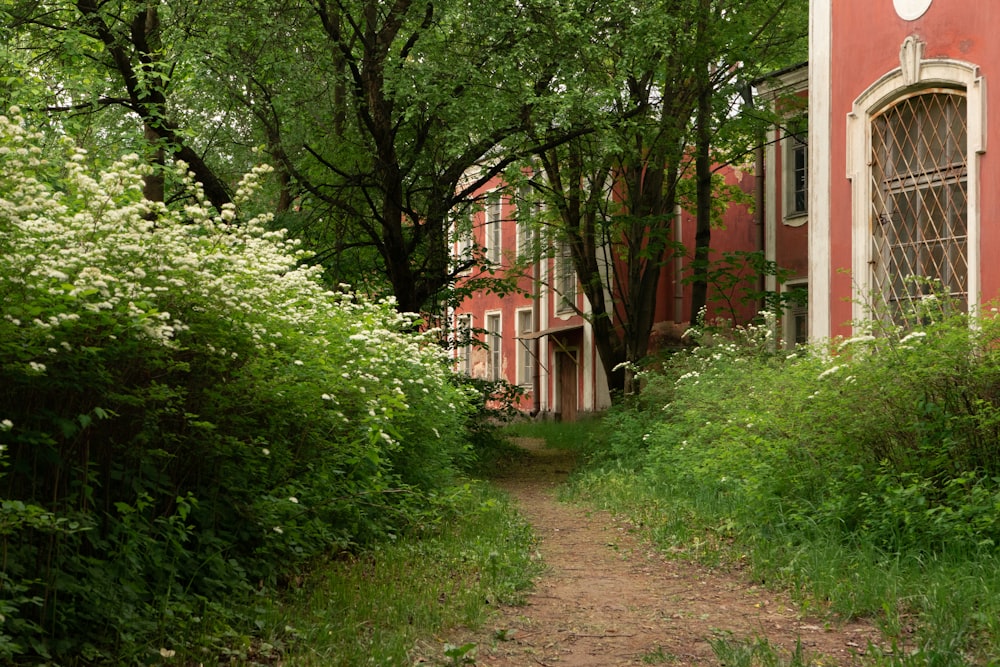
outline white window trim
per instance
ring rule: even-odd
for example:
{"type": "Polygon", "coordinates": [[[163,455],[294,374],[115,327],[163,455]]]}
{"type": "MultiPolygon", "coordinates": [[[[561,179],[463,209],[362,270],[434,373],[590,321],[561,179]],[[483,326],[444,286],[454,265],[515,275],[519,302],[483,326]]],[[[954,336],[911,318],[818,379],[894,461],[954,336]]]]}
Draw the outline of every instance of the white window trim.
{"type": "Polygon", "coordinates": [[[795,136],[782,130],[782,163],[783,181],[782,185],[783,195],[783,224],[790,227],[800,227],[808,221],[809,206],[808,197],[808,141],[797,140],[795,136]],[[801,145],[806,151],[806,209],[802,211],[795,211],[795,160],[794,155],[795,149],[801,145]]]}
{"type": "Polygon", "coordinates": [[[456,316],[456,335],[459,340],[464,336],[468,336],[467,341],[456,348],[457,371],[471,377],[472,373],[472,356],[474,347],[472,342],[471,333],[474,322],[472,313],[463,313],[456,316]]]}
{"type": "Polygon", "coordinates": [[[533,309],[529,307],[515,310],[517,346],[517,365],[516,378],[517,384],[528,389],[532,388],[533,382],[533,341],[521,339],[524,335],[533,333],[535,327],[533,309]],[[531,328],[527,331],[522,330],[522,316],[525,312],[531,319],[531,328]],[[532,369],[525,378],[525,366],[530,366],[532,369]]]}
{"type": "MultiPolygon", "coordinates": [[[[451,225],[451,229],[454,239],[453,254],[453,258],[456,264],[469,258],[473,254],[470,252],[474,247],[474,222],[468,215],[460,218],[456,216],[451,225]]],[[[470,273],[470,269],[465,269],[462,274],[470,273]]]]}
{"type": "Polygon", "coordinates": [[[484,246],[486,250],[486,259],[495,264],[500,264],[503,257],[503,199],[499,190],[488,192],[486,197],[484,211],[484,246]]]}
{"type": "Polygon", "coordinates": [[[492,381],[500,379],[504,379],[503,358],[503,318],[502,311],[497,310],[495,311],[487,311],[484,315],[484,322],[486,350],[488,354],[486,368],[486,379],[492,381]],[[490,329],[490,321],[495,317],[498,324],[496,334],[498,345],[495,350],[493,344],[493,333],[490,329]]]}
{"type": "Polygon", "coordinates": [[[536,205],[531,201],[530,197],[532,188],[527,185],[521,185],[516,192],[517,200],[514,207],[515,213],[516,244],[518,260],[531,259],[535,253],[538,234],[530,212],[536,205]]]}
{"type": "MultiPolygon", "coordinates": [[[[787,349],[794,349],[796,342],[795,340],[794,321],[795,308],[787,306],[783,309],[782,325],[781,329],[783,346],[787,349]]],[[[786,282],[780,287],[783,293],[791,291],[795,289],[804,287],[808,291],[809,286],[808,279],[794,279],[786,282]]],[[[806,305],[807,323],[808,321],[808,301],[806,305]]]]}
{"type": "Polygon", "coordinates": [[[856,291],[852,316],[856,322],[867,320],[870,316],[865,302],[871,291],[871,180],[869,174],[872,145],[872,117],[905,95],[941,87],[964,89],[967,107],[967,228],[968,312],[973,315],[978,311],[980,292],[980,165],[978,157],[986,151],[986,81],[975,64],[949,59],[923,59],[923,43],[911,35],[904,42],[900,51],[901,66],[887,73],[859,96],[847,118],[847,178],[852,181],[852,211],[853,281],[856,291]]]}
{"type": "Polygon", "coordinates": [[[575,313],[578,302],[577,298],[580,291],[571,249],[568,241],[559,240],[556,245],[557,249],[554,260],[554,286],[552,291],[557,302],[556,313],[564,315],[575,313]],[[572,283],[571,289],[567,290],[562,289],[572,283]]]}

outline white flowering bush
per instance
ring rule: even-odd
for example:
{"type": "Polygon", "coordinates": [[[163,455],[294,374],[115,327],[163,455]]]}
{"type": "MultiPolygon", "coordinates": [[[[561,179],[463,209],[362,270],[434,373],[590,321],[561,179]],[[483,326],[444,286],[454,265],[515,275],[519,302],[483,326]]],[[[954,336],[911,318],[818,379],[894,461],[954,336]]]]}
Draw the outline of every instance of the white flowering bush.
{"type": "Polygon", "coordinates": [[[0,654],[124,663],[145,655],[147,641],[181,646],[207,631],[206,616],[236,614],[222,597],[278,580],[303,560],[439,517],[447,508],[437,499],[469,454],[464,428],[471,397],[453,384],[433,332],[415,333],[417,322],[396,312],[391,302],[374,303],[324,286],[296,242],[269,227],[270,217],[242,215],[267,167],[257,167],[238,185],[234,204],[215,212],[182,164],[172,177],[185,196],[169,206],[145,201],[141,191],[146,167],[137,156],[125,156],[99,173],[67,138],[58,155],[42,153],[40,138],[13,112],[0,118],[0,436],[8,502],[0,513],[0,536],[5,555],[0,577],[0,654]],[[108,653],[113,646],[135,646],[135,656],[108,653]]]}

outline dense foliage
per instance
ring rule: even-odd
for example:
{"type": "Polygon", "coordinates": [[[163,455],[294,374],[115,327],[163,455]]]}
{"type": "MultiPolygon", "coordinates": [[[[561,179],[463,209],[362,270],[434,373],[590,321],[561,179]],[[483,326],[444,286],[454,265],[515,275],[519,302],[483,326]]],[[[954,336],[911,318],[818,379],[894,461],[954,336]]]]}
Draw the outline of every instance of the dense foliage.
{"type": "Polygon", "coordinates": [[[972,321],[929,298],[905,329],[877,320],[868,324],[873,334],[790,352],[777,352],[768,327],[730,332],[695,330],[702,345],[668,359],[662,372],[648,372],[642,400],[614,411],[605,422],[608,444],[594,452],[591,471],[580,485],[587,493],[630,508],[663,542],[681,550],[717,553],[735,538],[735,559],[749,558],[761,579],[795,585],[806,599],[828,599],[840,613],[879,616],[891,637],[909,643],[905,628],[916,618],[919,664],[949,664],[1000,650],[994,571],[1000,544],[1000,352],[995,344],[1000,332],[995,309],[972,321]]]}
{"type": "Polygon", "coordinates": [[[474,393],[453,383],[433,333],[415,334],[413,319],[397,313],[392,302],[373,303],[323,286],[294,241],[267,227],[269,216],[247,217],[242,210],[266,168],[255,168],[234,191],[234,202],[215,211],[183,165],[168,174],[187,195],[169,206],[142,198],[143,175],[150,169],[132,154],[97,172],[84,152],[67,140],[45,152],[14,110],[0,119],[0,444],[3,448],[0,517],[0,660],[143,664],[208,637],[223,645],[235,627],[253,627],[255,606],[239,599],[269,593],[309,558],[398,533],[414,523],[433,524],[447,514],[454,474],[471,456],[464,432],[474,393]]]}
{"type": "MultiPolygon", "coordinates": [[[[473,4],[457,0],[259,0],[253,3],[220,0],[15,0],[0,4],[0,107],[16,103],[30,111],[32,126],[68,131],[97,153],[135,150],[153,165],[183,159],[217,211],[232,201],[232,181],[264,152],[276,171],[266,180],[272,212],[313,251],[331,279],[374,294],[393,295],[400,311],[442,312],[474,287],[508,292],[521,267],[490,260],[480,244],[469,244],[458,258],[451,251],[501,173],[512,195],[525,174],[546,173],[531,182],[532,200],[542,200],[539,253],[553,253],[549,240],[565,243],[589,302],[597,349],[615,394],[624,389],[628,370],[648,353],[659,276],[671,259],[677,187],[694,172],[695,137],[707,171],[709,139],[715,163],[742,163],[770,121],[767,112],[741,102],[756,78],[805,58],[807,0],[509,0],[473,4]],[[608,263],[609,247],[621,261],[608,263]]],[[[695,302],[706,299],[711,217],[699,215],[693,279],[695,302]]],[[[169,201],[177,191],[153,176],[145,183],[148,198],[169,201]]],[[[713,180],[702,172],[696,200],[709,201],[713,180]]]]}

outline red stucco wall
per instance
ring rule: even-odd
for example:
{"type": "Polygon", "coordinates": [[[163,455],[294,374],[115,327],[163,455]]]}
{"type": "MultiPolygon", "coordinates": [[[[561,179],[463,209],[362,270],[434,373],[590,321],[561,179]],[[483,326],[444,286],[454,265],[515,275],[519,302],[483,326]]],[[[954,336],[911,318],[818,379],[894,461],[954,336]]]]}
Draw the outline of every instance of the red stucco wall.
{"type": "MultiPolygon", "coordinates": [[[[934,0],[925,14],[915,21],[905,21],[897,16],[891,0],[834,0],[832,12],[831,148],[830,235],[831,265],[831,322],[833,335],[850,333],[846,324],[851,318],[852,277],[847,273],[851,267],[851,190],[846,175],[846,118],[856,98],[883,75],[899,66],[900,46],[906,37],[913,34],[925,43],[924,57],[960,60],[977,65],[987,81],[987,135],[1000,130],[1000,40],[995,39],[1000,26],[1000,3],[993,0],[934,0]]],[[[985,303],[1000,295],[1000,263],[994,260],[1000,250],[1000,230],[995,219],[1000,206],[1000,188],[996,188],[998,169],[988,150],[980,159],[981,171],[981,302],[985,303]]]]}

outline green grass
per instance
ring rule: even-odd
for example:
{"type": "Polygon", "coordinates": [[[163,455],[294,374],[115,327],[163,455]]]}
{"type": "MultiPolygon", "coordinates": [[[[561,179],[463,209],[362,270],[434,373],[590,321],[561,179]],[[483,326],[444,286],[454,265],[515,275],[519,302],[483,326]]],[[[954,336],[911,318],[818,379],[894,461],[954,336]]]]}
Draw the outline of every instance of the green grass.
{"type": "Polygon", "coordinates": [[[548,420],[527,420],[514,422],[506,426],[504,430],[507,435],[511,437],[540,438],[545,440],[548,447],[586,452],[593,441],[601,438],[601,428],[602,422],[599,416],[586,416],[575,422],[559,422],[548,420]]]}
{"type": "Polygon", "coordinates": [[[518,517],[506,498],[482,485],[474,488],[461,512],[450,521],[419,537],[403,537],[365,554],[324,563],[286,600],[273,606],[268,620],[273,636],[270,644],[294,646],[283,664],[309,666],[412,665],[418,652],[444,664],[448,661],[444,639],[435,647],[434,643],[448,628],[481,626],[499,603],[518,603],[541,566],[533,556],[534,538],[529,526],[518,517]]]}
{"type": "MultiPolygon", "coordinates": [[[[808,615],[869,619],[881,629],[887,652],[869,646],[866,662],[879,665],[1000,665],[1000,463],[997,458],[996,430],[1000,420],[1000,355],[994,342],[1000,335],[1000,318],[982,318],[972,329],[964,318],[920,317],[922,328],[798,350],[794,355],[773,354],[764,330],[737,332],[674,358],[660,372],[648,374],[642,396],[610,409],[590,448],[585,466],[572,479],[572,494],[605,509],[623,513],[670,553],[713,564],[739,561],[753,580],[790,591],[808,615]]],[[[767,664],[767,647],[719,639],[718,649],[725,664],[767,664]]]]}
{"type": "MultiPolygon", "coordinates": [[[[905,647],[883,655],[870,650],[867,663],[896,667],[915,665],[997,665],[1000,648],[1000,559],[994,551],[971,553],[959,550],[935,555],[888,553],[866,543],[845,543],[838,534],[804,536],[793,531],[754,532],[733,527],[729,519],[733,509],[731,500],[703,488],[680,489],[629,468],[617,470],[606,462],[599,468],[591,468],[576,476],[569,493],[596,506],[625,514],[653,541],[676,557],[688,557],[713,566],[738,560],[748,565],[750,579],[790,591],[804,613],[851,618],[869,618],[880,628],[888,646],[905,647]]],[[[737,645],[725,638],[717,639],[717,654],[726,665],[794,665],[758,643],[737,645]]]]}
{"type": "MultiPolygon", "coordinates": [[[[797,644],[795,650],[789,655],[784,655],[782,651],[772,646],[766,638],[759,637],[754,639],[736,640],[726,634],[721,634],[708,640],[721,665],[728,667],[804,667],[814,664],[806,654],[801,644],[797,644]]],[[[817,659],[816,664],[822,664],[821,659],[817,659]]]]}

